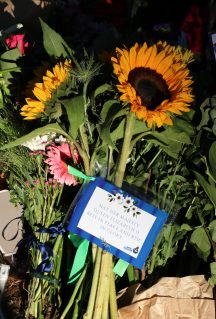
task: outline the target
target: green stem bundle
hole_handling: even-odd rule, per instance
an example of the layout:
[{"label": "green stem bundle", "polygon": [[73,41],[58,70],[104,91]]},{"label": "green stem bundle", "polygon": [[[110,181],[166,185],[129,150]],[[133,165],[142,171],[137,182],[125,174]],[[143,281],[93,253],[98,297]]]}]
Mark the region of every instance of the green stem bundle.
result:
[{"label": "green stem bundle", "polygon": [[[115,275],[113,271],[113,256],[108,252],[92,243],[92,253],[93,275],[87,309],[82,319],[114,319],[118,318],[115,281]],[[135,113],[129,112],[127,116],[125,127],[125,131],[122,148],[119,154],[119,158],[115,175],[114,182],[116,186],[121,187],[123,182],[125,172],[128,158],[130,156],[133,132],[135,121]],[[76,295],[80,300],[82,297],[83,285],[85,285],[87,270],[86,266],[75,286],[73,293],[60,319],[64,319],[72,307],[74,307],[74,316],[76,316],[77,311],[75,301]],[[89,159],[85,149],[82,154],[85,172],[88,175],[92,175],[92,173],[93,161]],[[93,153],[95,158],[96,153]],[[92,165],[89,165],[90,161]]]},{"label": "green stem bundle", "polygon": [[[94,268],[94,272],[92,286],[90,294],[88,306],[86,314],[84,316],[85,319],[106,319],[108,318],[115,319],[118,317],[117,310],[116,291],[115,286],[115,277],[113,271],[113,259],[111,254],[98,248],[96,255],[96,263]],[[135,114],[130,112],[127,116],[124,139],[123,142],[116,171],[114,183],[119,187],[121,187],[123,182],[127,161],[130,154],[131,148],[131,142],[133,134],[133,130],[135,121]]]}]

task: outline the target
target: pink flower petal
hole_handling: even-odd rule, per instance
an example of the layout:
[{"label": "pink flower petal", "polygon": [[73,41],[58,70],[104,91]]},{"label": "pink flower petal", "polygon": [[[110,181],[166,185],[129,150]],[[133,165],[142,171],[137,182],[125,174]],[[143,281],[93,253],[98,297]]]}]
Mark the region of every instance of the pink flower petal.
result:
[{"label": "pink flower petal", "polygon": [[[49,165],[50,173],[54,175],[54,179],[56,179],[59,183],[69,185],[67,186],[73,185],[77,185],[77,182],[74,176],[68,173],[68,169],[66,161],[67,159],[71,159],[72,162],[72,156],[70,147],[66,142],[58,146],[54,145],[47,147],[47,156],[48,158],[44,161]],[[77,152],[77,154],[75,157],[75,159],[79,157]]]}]

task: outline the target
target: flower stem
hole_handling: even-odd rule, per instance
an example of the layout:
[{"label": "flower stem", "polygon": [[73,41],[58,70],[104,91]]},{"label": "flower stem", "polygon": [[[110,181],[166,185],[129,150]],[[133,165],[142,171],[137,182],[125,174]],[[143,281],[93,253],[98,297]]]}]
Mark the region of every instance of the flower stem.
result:
[{"label": "flower stem", "polygon": [[97,291],[98,282],[100,273],[101,261],[102,253],[102,249],[99,247],[97,247],[96,258],[94,267],[94,271],[92,283],[91,288],[90,295],[88,303],[87,311],[83,318],[87,319],[91,319],[92,317],[93,311],[94,309],[95,299]]},{"label": "flower stem", "polygon": [[93,244],[92,245],[92,262],[94,266],[95,264],[97,253],[97,245]]},{"label": "flower stem", "polygon": [[76,285],[73,291],[73,293],[65,309],[60,318],[60,319],[64,319],[68,312],[72,306],[74,302],[76,296],[79,290],[80,286],[81,286],[86,274],[87,269],[87,265],[86,265],[81,275],[78,280]]},{"label": "flower stem", "polygon": [[162,149],[159,149],[159,150],[149,164],[148,163],[147,170],[148,170],[155,161],[162,151]]},{"label": "flower stem", "polygon": [[63,236],[59,234],[55,242],[53,250],[54,258],[54,268],[55,266],[54,272],[55,278],[58,279],[60,274],[60,270],[62,257],[63,243]]},{"label": "flower stem", "polygon": [[[112,268],[111,268],[110,281],[110,297],[109,295],[110,301],[109,299],[110,307],[110,319],[114,319],[118,318],[117,310],[116,293],[115,280],[115,276],[113,271]],[[111,263],[111,267],[114,266]]]},{"label": "flower stem", "polygon": [[[108,309],[110,309],[110,315],[111,319],[115,319],[118,317],[117,312],[116,292],[115,287],[115,277],[113,271],[112,255],[98,247],[97,249],[95,262],[94,267],[94,272],[90,294],[88,304],[87,311],[83,318],[86,319],[103,319],[107,318],[108,313]],[[122,148],[119,159],[118,163],[115,178],[115,182],[116,186],[121,187],[123,182],[127,161],[131,151],[131,142],[133,134],[133,130],[135,121],[135,114],[131,112],[127,115],[125,133]]]},{"label": "flower stem", "polygon": [[77,319],[79,316],[79,305],[82,299],[83,291],[83,285],[84,287],[83,283],[82,283],[79,294],[75,302],[75,305],[72,317],[72,319]]},{"label": "flower stem", "polygon": [[84,124],[81,125],[79,130],[81,139],[82,147],[82,148],[85,152],[87,154],[88,158],[90,157],[89,154],[89,149],[88,138],[86,132],[86,130]]},{"label": "flower stem", "polygon": [[104,298],[104,302],[102,312],[102,319],[107,319],[109,316],[109,304],[110,298],[111,284],[111,280],[114,284],[114,288],[115,286],[115,280],[112,280],[115,278],[111,275],[113,275],[112,266],[112,256],[109,252],[107,257],[108,261],[108,270],[107,277],[106,286],[104,286],[105,293]]},{"label": "flower stem", "polygon": [[[112,256],[108,252],[103,250],[101,262],[101,266],[99,279],[97,293],[94,309],[93,319],[101,319],[99,318],[106,319],[107,317],[108,310],[109,294],[109,281],[111,269],[112,260]],[[104,312],[106,316],[102,317],[102,313],[104,316]]]},{"label": "flower stem", "polygon": [[119,187],[123,186],[122,185],[126,167],[128,156],[129,158],[130,152],[130,148],[131,140],[133,135],[133,131],[135,120],[135,114],[132,112],[130,112],[127,116],[124,138],[122,148],[119,159],[115,177],[115,185]]},{"label": "flower stem", "polygon": [[110,174],[112,162],[113,148],[110,146],[109,145],[108,152],[108,159],[107,172],[106,176],[107,174],[107,178]]}]

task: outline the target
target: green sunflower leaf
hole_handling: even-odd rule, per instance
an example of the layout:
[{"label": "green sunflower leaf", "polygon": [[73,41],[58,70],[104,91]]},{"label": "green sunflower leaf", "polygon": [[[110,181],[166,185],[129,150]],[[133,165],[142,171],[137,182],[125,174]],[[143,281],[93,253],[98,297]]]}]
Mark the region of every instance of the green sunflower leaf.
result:
[{"label": "green sunflower leaf", "polygon": [[212,131],[215,136],[216,134],[216,121],[214,119],[214,123],[212,127]]},{"label": "green sunflower leaf", "polygon": [[114,141],[118,140],[118,139],[123,137],[125,128],[125,119],[123,119],[119,124],[115,130],[111,132],[110,136],[112,141]]},{"label": "green sunflower leaf", "polygon": [[18,67],[16,62],[19,57],[20,59],[21,55],[20,51],[18,48],[14,48],[3,53],[0,57],[0,75],[1,75],[7,80],[10,78],[12,78],[11,72],[17,71],[15,72],[20,72],[21,69]]},{"label": "green sunflower leaf", "polygon": [[212,109],[210,112],[210,116],[213,121],[216,119],[216,109]]},{"label": "green sunflower leaf", "polygon": [[133,135],[135,135],[149,131],[150,134],[150,130],[147,126],[145,122],[137,119],[136,118],[133,132]]},{"label": "green sunflower leaf", "polygon": [[50,56],[59,57],[67,57],[72,53],[73,53],[71,49],[61,36],[60,34],[59,34],[51,28],[40,18],[39,18],[41,25],[43,33],[43,40],[44,48],[46,51]]},{"label": "green sunflower leaf", "polygon": [[80,126],[84,123],[85,119],[84,99],[83,96],[77,96],[71,99],[66,99],[61,101],[65,108],[67,113],[68,119],[70,124],[69,131],[69,135],[70,135],[75,139],[77,136],[78,130]]},{"label": "green sunflower leaf", "polygon": [[201,174],[194,170],[193,171],[194,173],[198,182],[202,187],[213,204],[216,208],[216,186],[214,184],[210,184]]},{"label": "green sunflower leaf", "polygon": [[93,93],[93,98],[95,99],[98,95],[102,94],[107,91],[111,91],[112,87],[110,84],[106,83],[102,85],[97,88]]},{"label": "green sunflower leaf", "polygon": [[175,237],[179,229],[179,225],[174,224],[172,225],[167,225],[165,228],[164,226],[163,234],[164,236],[164,240],[161,253],[162,253],[163,257],[163,261],[160,262],[161,265],[165,265],[168,259],[173,257],[176,253],[178,247],[177,240],[178,242],[178,238],[176,241]]},{"label": "green sunflower leaf", "polygon": [[202,127],[207,126],[210,118],[210,112],[211,110],[210,105],[210,101],[208,97],[206,100],[205,98],[205,100],[200,107],[201,113],[202,113],[201,120],[198,126],[197,127],[198,130],[201,130]]},{"label": "green sunflower leaf", "polygon": [[[135,120],[135,126],[133,130],[133,136],[136,136],[132,142],[134,145],[140,138],[140,134],[145,132],[150,134],[150,130],[149,129],[144,122],[139,120]],[[120,123],[115,130],[110,133],[110,138],[111,136],[112,141],[117,141],[115,140],[121,139],[124,137],[125,127],[125,119],[123,119]],[[138,134],[138,138],[136,138],[137,136]]]},{"label": "green sunflower leaf", "polygon": [[116,114],[122,110],[122,108],[119,102],[115,100],[110,100],[106,102],[105,102],[102,109],[100,114],[101,120],[103,123],[109,121],[111,121],[114,116],[116,116]]},{"label": "green sunflower leaf", "polygon": [[214,220],[210,223],[208,227],[211,234],[212,239],[216,244],[216,219]]},{"label": "green sunflower leaf", "polygon": [[210,148],[209,153],[209,159],[211,170],[212,173],[215,179],[216,179],[216,141],[214,142],[213,142]]},{"label": "green sunflower leaf", "polygon": [[213,263],[210,263],[211,274],[212,274],[216,276],[216,262],[211,262]]},{"label": "green sunflower leaf", "polygon": [[156,139],[152,139],[152,142],[158,145],[170,156],[174,158],[177,158],[180,151],[181,151],[183,143],[188,145],[191,144],[191,138],[194,134],[195,132],[193,126],[188,122],[183,119],[177,117],[174,121],[173,126],[170,126],[163,131],[161,132],[156,131],[151,133],[154,137]]},{"label": "green sunflower leaf", "polygon": [[194,246],[196,250],[198,255],[206,261],[210,253],[211,249],[211,244],[206,233],[205,229],[202,227],[195,229],[192,234],[190,239],[190,243]]},{"label": "green sunflower leaf", "polygon": [[[122,136],[123,132],[122,127],[123,129],[123,123],[117,124],[117,126],[113,130],[111,133],[111,128],[113,123],[115,119],[120,117],[126,114],[127,110],[124,108],[122,108],[119,102],[115,100],[110,100],[105,103],[101,112],[100,117],[101,115],[102,124],[98,125],[98,129],[100,136],[104,143],[110,146],[117,151],[118,151],[116,147],[114,142]],[[114,140],[111,139],[114,138]]]},{"label": "green sunflower leaf", "polygon": [[211,262],[213,263],[210,263],[211,276],[208,281],[208,282],[212,287],[216,286],[216,262]]},{"label": "green sunflower leaf", "polygon": [[51,133],[56,133],[62,135],[66,137],[69,137],[65,131],[56,123],[52,124],[49,124],[43,127],[38,128],[27,134],[5,145],[0,148],[0,150],[3,150],[11,148],[22,144],[27,142],[32,139],[40,135],[43,135]]}]

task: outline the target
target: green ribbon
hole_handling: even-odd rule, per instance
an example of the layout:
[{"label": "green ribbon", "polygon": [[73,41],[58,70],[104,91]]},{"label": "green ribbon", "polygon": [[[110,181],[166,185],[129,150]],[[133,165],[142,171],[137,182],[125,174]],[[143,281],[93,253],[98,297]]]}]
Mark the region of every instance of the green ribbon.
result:
[{"label": "green ribbon", "polygon": [[[88,252],[89,245],[89,241],[77,235],[70,232],[69,233],[68,237],[73,244],[77,250],[75,255],[74,260],[69,277],[68,284],[72,283],[78,279],[81,274],[82,270],[83,269],[85,265]],[[115,274],[116,274],[121,277],[123,276],[128,267],[129,263],[121,259],[119,259],[115,266],[113,270]]]},{"label": "green ribbon", "polygon": [[119,259],[115,266],[113,270],[114,272],[115,273],[121,277],[122,277],[127,269],[127,268],[129,264],[129,263],[121,259]]},{"label": "green ribbon", "polygon": [[92,181],[90,180],[94,181],[95,179],[95,177],[89,176],[86,175],[77,169],[69,165],[68,166],[68,173],[73,175],[79,178],[81,178],[85,180],[86,181]]},{"label": "green ribbon", "polygon": [[68,284],[72,283],[78,279],[85,265],[88,252],[89,245],[89,241],[77,235],[70,232],[69,233],[68,237],[73,244],[77,249],[74,259],[73,263],[69,277]]}]

